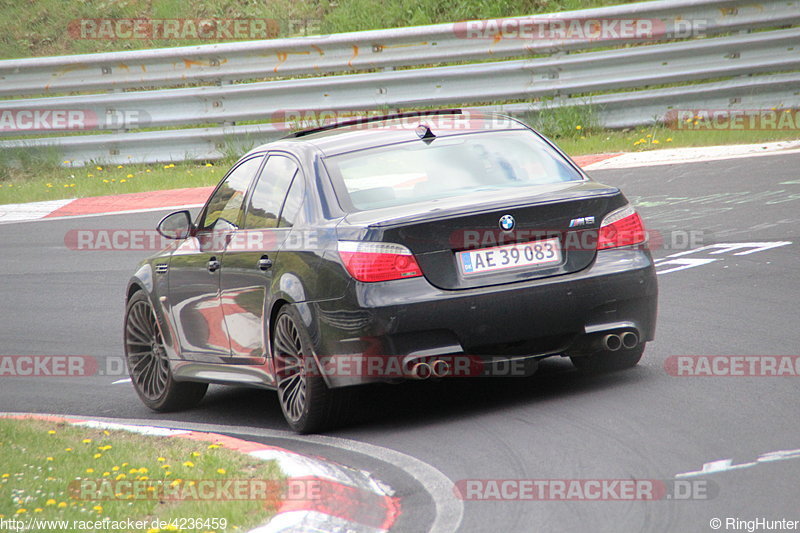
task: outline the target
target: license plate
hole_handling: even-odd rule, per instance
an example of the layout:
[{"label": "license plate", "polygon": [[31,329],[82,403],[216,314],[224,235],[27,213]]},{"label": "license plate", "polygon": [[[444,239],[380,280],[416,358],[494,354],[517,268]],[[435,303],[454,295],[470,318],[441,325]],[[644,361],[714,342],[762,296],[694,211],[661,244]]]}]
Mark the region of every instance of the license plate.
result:
[{"label": "license plate", "polygon": [[558,237],[524,243],[501,246],[461,252],[457,254],[463,273],[467,275],[524,267],[554,265],[561,262],[561,251]]}]

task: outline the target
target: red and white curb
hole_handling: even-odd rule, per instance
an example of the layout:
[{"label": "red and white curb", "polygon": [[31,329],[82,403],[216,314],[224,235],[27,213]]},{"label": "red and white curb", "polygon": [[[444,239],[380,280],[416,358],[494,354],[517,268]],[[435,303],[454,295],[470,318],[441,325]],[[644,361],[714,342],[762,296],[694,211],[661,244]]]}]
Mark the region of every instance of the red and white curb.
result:
[{"label": "red and white curb", "polygon": [[58,200],[28,203],[0,205],[0,223],[18,222],[76,217],[96,216],[153,211],[202,207],[212,191],[214,187],[191,188],[153,191],[106,196]]},{"label": "red and white curb", "polygon": [[[203,187],[132,193],[110,196],[58,200],[29,203],[0,205],[0,224],[7,223],[131,213],[201,207],[205,202],[214,187]],[[782,154],[800,153],[800,141],[783,141],[748,145],[739,145],[662,149],[640,152],[630,152],[577,156],[572,159],[586,171],[691,163]]]},{"label": "red and white curb", "polygon": [[214,433],[97,421],[85,418],[50,415],[11,413],[0,413],[0,418],[31,419],[68,423],[77,426],[110,430],[118,430],[156,437],[180,438],[216,444],[223,448],[236,451],[266,461],[275,460],[290,482],[306,483],[313,482],[317,490],[314,498],[293,498],[281,502],[276,513],[268,523],[253,529],[249,533],[306,532],[315,531],[344,531],[358,533],[382,533],[390,530],[401,513],[400,500],[393,495],[392,489],[374,478],[367,472],[304,455],[285,449]]}]

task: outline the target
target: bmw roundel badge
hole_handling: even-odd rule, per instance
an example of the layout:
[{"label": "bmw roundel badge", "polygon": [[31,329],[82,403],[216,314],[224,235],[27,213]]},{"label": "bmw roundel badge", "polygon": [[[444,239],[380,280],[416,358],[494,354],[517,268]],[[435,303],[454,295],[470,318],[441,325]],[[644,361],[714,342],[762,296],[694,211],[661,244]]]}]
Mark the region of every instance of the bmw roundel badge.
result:
[{"label": "bmw roundel badge", "polygon": [[508,213],[500,218],[499,222],[499,226],[502,230],[506,231],[510,231],[514,229],[515,225],[515,220],[513,216]]}]

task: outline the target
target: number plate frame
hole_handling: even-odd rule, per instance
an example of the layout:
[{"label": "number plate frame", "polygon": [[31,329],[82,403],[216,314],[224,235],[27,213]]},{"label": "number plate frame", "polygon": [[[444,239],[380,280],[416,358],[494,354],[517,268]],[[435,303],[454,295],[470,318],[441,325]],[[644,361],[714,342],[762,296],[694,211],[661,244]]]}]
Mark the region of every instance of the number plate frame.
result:
[{"label": "number plate frame", "polygon": [[[457,259],[461,272],[465,276],[472,276],[485,273],[527,268],[543,268],[557,265],[562,262],[563,256],[558,236],[553,238],[542,239],[521,243],[457,252]],[[553,257],[537,259],[535,247],[540,245],[545,249],[548,245],[552,247]],[[515,261],[512,254],[512,250],[518,250],[519,260]],[[531,260],[527,259],[525,250],[530,250]],[[503,260],[508,262],[505,264],[501,264]],[[544,252],[545,256],[550,252]],[[483,267],[477,264],[482,263]]]}]

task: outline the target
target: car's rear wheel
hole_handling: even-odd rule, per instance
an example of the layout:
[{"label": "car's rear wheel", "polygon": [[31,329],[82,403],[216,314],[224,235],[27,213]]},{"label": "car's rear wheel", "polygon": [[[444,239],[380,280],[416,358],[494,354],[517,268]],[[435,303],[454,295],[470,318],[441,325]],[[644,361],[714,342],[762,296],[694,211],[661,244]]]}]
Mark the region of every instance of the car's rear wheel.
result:
[{"label": "car's rear wheel", "polygon": [[302,433],[317,432],[342,423],[350,412],[350,399],[352,391],[344,389],[331,390],[325,383],[312,354],[312,341],[297,310],[292,305],[285,305],[279,312],[275,321],[272,339],[272,350],[276,376],[278,395],[282,411],[287,422],[293,430]]},{"label": "car's rear wheel", "polygon": [[570,357],[574,366],[580,370],[587,373],[599,373],[615,371],[633,367],[637,365],[643,354],[646,343],[642,343],[631,349],[622,349],[615,351],[603,351],[597,352],[591,355],[577,356]]},{"label": "car's rear wheel", "polygon": [[170,368],[167,354],[154,311],[149,299],[142,290],[132,296],[128,303],[125,320],[125,354],[129,373],[136,392],[147,407],[157,411],[174,411],[192,407],[201,401],[207,390],[209,384],[189,382],[176,382]]}]

